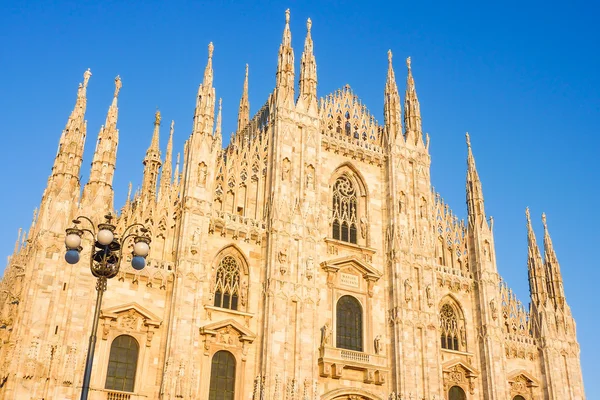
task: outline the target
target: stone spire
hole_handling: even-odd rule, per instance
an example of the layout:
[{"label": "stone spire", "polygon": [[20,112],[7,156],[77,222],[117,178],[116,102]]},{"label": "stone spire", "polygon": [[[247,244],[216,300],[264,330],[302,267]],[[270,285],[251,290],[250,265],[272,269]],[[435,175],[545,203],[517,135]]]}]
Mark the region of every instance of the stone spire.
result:
[{"label": "stone spire", "polygon": [[544,255],[547,279],[549,292],[549,296],[557,308],[563,309],[565,305],[565,297],[562,277],[559,264],[556,255],[548,229],[545,212],[542,216],[542,220],[544,228]]},{"label": "stone spire", "polygon": [[220,98],[219,101],[218,111],[216,124],[215,129],[214,138],[220,141],[221,141],[222,133],[222,98]]},{"label": "stone spire", "polygon": [[91,166],[90,179],[84,188],[81,207],[86,209],[101,216],[113,211],[113,205],[114,193],[112,185],[115,169],[119,136],[117,127],[118,111],[117,102],[119,93],[122,86],[121,80],[118,75],[115,79],[115,89],[113,99],[108,111],[105,123],[100,129],[98,136],[96,147]]},{"label": "stone spire", "polygon": [[246,64],[244,85],[243,86],[243,91],[239,106],[237,130],[238,134],[241,132],[248,123],[250,118],[250,109],[248,93],[248,64]]},{"label": "stone spire", "polygon": [[406,61],[408,71],[406,88],[404,110],[404,118],[406,142],[415,145],[423,143],[421,121],[420,107],[416,91],[414,79],[412,74],[411,63],[411,59],[409,56]]},{"label": "stone spire", "polygon": [[161,119],[160,111],[157,110],[155,114],[154,130],[150,146],[147,151],[143,162],[144,168],[144,173],[142,187],[142,200],[144,204],[150,200],[154,201],[156,197],[156,189],[158,173],[161,163],[159,145],[159,135]]},{"label": "stone spire", "polygon": [[176,187],[179,185],[180,171],[180,153],[177,153],[176,161],[176,165],[173,180],[173,186]]},{"label": "stone spire", "polygon": [[531,223],[529,208],[527,208],[526,211],[527,226],[528,242],[528,270],[530,294],[532,303],[537,305],[544,304],[547,297],[547,281],[543,263],[539,248],[537,244],[535,235]]},{"label": "stone spire", "polygon": [[76,102],[75,106],[71,113],[61,137],[57,154],[53,168],[53,175],[66,174],[79,177],[79,171],[81,164],[85,139],[87,121],[85,121],[85,115],[87,103],[87,85],[92,74],[89,69],[84,74],[84,82],[79,84]]},{"label": "stone spire", "polygon": [[307,110],[312,108],[316,113],[317,109],[317,71],[315,57],[313,51],[313,41],[311,35],[311,31],[312,23],[310,17],[307,21],[307,32],[304,45],[304,49],[301,60],[301,64],[299,84],[299,103]]},{"label": "stone spire", "polygon": [[80,172],[85,142],[87,122],[85,120],[85,116],[87,101],[86,93],[89,80],[92,74],[89,69],[84,74],[83,83],[79,84],[75,106],[69,117],[61,136],[58,149],[50,177],[44,192],[39,210],[39,215],[33,236],[43,230],[49,230],[58,233],[63,233],[78,205],[80,198]]},{"label": "stone spire", "polygon": [[294,54],[291,45],[291,33],[289,24],[290,18],[290,11],[288,8],[285,13],[285,25],[282,42],[280,46],[278,57],[278,63],[276,77],[276,100],[278,105],[293,106],[294,88]]},{"label": "stone spire", "polygon": [[199,86],[194,117],[194,125],[192,133],[207,134],[211,133],[214,120],[215,89],[213,87],[213,75],[212,60],[214,49],[212,42],[210,42],[208,46],[208,59],[204,74],[203,82]]},{"label": "stone spire", "polygon": [[475,160],[472,152],[469,133],[466,133],[466,140],[468,148],[467,173],[467,178],[466,191],[469,223],[480,227],[484,226],[489,229],[485,214],[484,205],[484,201],[481,182],[479,178],[475,163]]},{"label": "stone spire", "polygon": [[172,176],[172,158],[173,142],[174,126],[174,122],[172,119],[170,127],[170,133],[168,142],[166,150],[165,161],[162,167],[161,176],[160,180],[159,197],[166,195],[168,193],[171,186]]},{"label": "stone spire", "polygon": [[402,134],[400,98],[395,78],[395,75],[392,63],[392,51],[388,49],[388,70],[384,96],[384,123],[387,133],[389,144],[399,144],[404,142]]}]

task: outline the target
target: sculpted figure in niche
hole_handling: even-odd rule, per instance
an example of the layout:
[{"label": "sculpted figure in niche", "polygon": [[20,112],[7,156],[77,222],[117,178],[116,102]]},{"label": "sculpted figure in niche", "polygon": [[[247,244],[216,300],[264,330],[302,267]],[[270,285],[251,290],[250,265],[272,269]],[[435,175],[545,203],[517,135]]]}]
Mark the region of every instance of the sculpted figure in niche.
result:
[{"label": "sculpted figure in niche", "polygon": [[201,187],[205,187],[207,178],[207,167],[205,163],[201,161],[198,168],[199,184]]},{"label": "sculpted figure in niche", "polygon": [[291,180],[290,179],[290,173],[291,169],[290,160],[287,158],[283,159],[282,180],[287,181]]},{"label": "sculpted figure in niche", "polygon": [[383,354],[383,345],[381,341],[381,335],[377,335],[374,340],[374,349],[376,354]]},{"label": "sculpted figure in niche", "polygon": [[366,239],[367,233],[367,229],[368,225],[367,218],[364,216],[363,215],[360,219],[360,221],[361,235],[363,239]]},{"label": "sculpted figure in niche", "polygon": [[429,307],[433,306],[433,298],[431,285],[428,285],[426,288],[426,292],[427,302]]},{"label": "sculpted figure in niche", "polygon": [[309,189],[314,189],[314,169],[311,164],[307,167],[306,178],[306,187]]},{"label": "sculpted figure in niche", "polygon": [[324,326],[322,328],[322,333],[321,344],[322,346],[327,345],[331,345],[331,339],[332,333],[331,328],[329,322],[326,322]]},{"label": "sculpted figure in niche", "polygon": [[412,299],[412,284],[411,284],[409,279],[406,279],[404,283],[405,291],[405,300],[407,303],[411,301]]}]

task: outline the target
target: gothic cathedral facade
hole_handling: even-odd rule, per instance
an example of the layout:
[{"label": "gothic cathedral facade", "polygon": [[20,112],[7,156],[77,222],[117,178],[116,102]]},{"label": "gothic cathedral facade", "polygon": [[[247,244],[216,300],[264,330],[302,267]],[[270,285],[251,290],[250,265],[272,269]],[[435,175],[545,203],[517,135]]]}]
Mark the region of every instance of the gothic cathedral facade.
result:
[{"label": "gothic cathedral facade", "polygon": [[120,78],[104,126],[100,129],[88,182],[81,188],[80,173],[86,130],[86,92],[91,73],[86,71],[78,90],[76,104],[62,134],[53,169],[30,230],[18,240],[0,285],[0,399],[79,399],[95,300],[95,281],[86,262],[70,265],[65,262],[65,230],[77,215],[86,215],[98,224],[108,212],[116,216],[117,233],[137,221],[149,227],[152,242],[146,268],[135,271],[125,259],[117,276],[109,281],[101,309],[90,391],[90,399],[338,400],[347,399],[380,400],[585,400],[575,323],[565,297],[559,265],[546,224],[542,250],[538,247],[527,210],[530,305],[527,309],[501,279],[497,271],[492,220],[486,217],[483,193],[468,135],[466,190],[468,221],[459,221],[430,185],[429,137],[422,132],[419,102],[409,60],[406,89],[402,105],[390,53],[384,99],[384,122],[381,126],[348,86],[318,100],[317,73],[309,22],[300,64],[298,93],[288,11],[278,57],[275,89],[253,118],[249,113],[247,69],[236,132],[224,149],[222,145],[221,106],[213,86],[212,43],[208,48],[208,62],[197,95],[192,131],[173,170],[173,122],[164,159],[159,148],[161,113],[156,114],[151,144],[146,154],[142,187],[115,213],[112,185],[118,141],[117,119]]}]

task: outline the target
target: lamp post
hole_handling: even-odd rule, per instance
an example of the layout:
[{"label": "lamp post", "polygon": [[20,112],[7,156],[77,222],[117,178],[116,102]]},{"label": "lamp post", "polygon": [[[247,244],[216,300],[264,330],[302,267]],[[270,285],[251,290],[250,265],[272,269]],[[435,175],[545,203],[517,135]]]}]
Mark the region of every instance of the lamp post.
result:
[{"label": "lamp post", "polygon": [[[139,270],[145,268],[145,259],[149,252],[150,239],[147,234],[148,230],[140,223],[133,224],[127,227],[119,238],[115,231],[116,227],[111,222],[114,217],[110,213],[105,216],[106,222],[98,224],[96,228],[90,218],[83,216],[79,216],[73,220],[75,227],[67,229],[65,241],[66,248],[65,259],[69,264],[77,264],[80,259],[82,237],[84,233],[90,234],[94,242],[90,250],[90,269],[93,276],[97,278],[96,287],[97,294],[92,329],[90,336],[81,395],[81,400],[88,400],[88,395],[100,312],[103,294],[107,287],[107,280],[115,277],[118,273],[125,243],[128,239],[133,238],[134,243],[131,264],[134,269]],[[83,220],[90,224],[90,228],[81,228],[77,227]],[[133,228],[137,228],[134,233]]]}]

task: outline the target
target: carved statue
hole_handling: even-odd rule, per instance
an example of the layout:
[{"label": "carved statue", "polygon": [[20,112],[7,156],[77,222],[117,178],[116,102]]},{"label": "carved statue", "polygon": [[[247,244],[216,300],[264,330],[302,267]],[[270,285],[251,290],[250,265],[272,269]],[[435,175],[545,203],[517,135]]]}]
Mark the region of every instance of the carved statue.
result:
[{"label": "carved statue", "polygon": [[309,280],[313,278],[314,270],[314,260],[312,256],[310,256],[307,258],[306,265],[306,276]]},{"label": "carved statue", "polygon": [[290,160],[286,158],[283,161],[282,180],[287,181],[289,181],[290,177],[290,169],[291,171]]},{"label": "carved statue", "polygon": [[205,187],[207,178],[207,167],[205,163],[201,162],[199,165],[198,170],[199,180],[199,184],[201,187]]},{"label": "carved statue", "polygon": [[405,300],[407,303],[411,301],[412,299],[412,284],[411,284],[409,279],[406,279],[404,282],[405,294]]},{"label": "carved statue", "polygon": [[382,354],[383,352],[383,345],[381,341],[381,335],[377,335],[374,340],[374,349],[376,354]]},{"label": "carved statue", "polygon": [[331,328],[329,322],[326,322],[322,329],[322,333],[321,344],[322,346],[327,345],[331,345],[331,337],[332,333]]},{"label": "carved statue", "polygon": [[492,315],[492,317],[495,321],[498,317],[498,314],[496,305],[495,300],[496,299],[492,299],[490,302],[490,307]]},{"label": "carved statue", "polygon": [[363,239],[366,239],[367,233],[367,218],[364,216],[363,215],[360,219],[360,223],[361,235]]},{"label": "carved statue", "polygon": [[310,189],[313,189],[314,187],[314,173],[312,165],[307,167],[306,180],[306,187]]},{"label": "carved statue", "polygon": [[431,285],[429,285],[426,287],[426,291],[427,303],[429,307],[433,306],[433,297]]},{"label": "carved statue", "polygon": [[466,332],[464,326],[461,326],[460,331],[461,342],[463,346],[466,346]]}]

